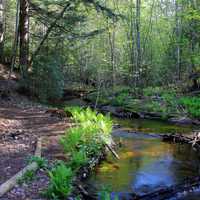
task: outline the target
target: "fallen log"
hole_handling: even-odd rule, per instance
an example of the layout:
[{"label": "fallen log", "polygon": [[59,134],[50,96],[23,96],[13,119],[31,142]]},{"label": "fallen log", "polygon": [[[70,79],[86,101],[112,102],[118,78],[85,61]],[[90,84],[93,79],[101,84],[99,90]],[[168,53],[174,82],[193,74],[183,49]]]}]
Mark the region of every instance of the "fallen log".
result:
[{"label": "fallen log", "polygon": [[[36,171],[38,168],[38,164],[36,162],[32,162],[32,163],[28,165],[12,177],[4,183],[0,185],[0,197],[1,197],[12,189],[17,183],[20,178],[22,178],[27,171]],[[37,157],[41,157],[42,141],[42,140],[40,137],[37,142],[35,153],[36,158]]]},{"label": "fallen log", "polygon": [[169,187],[164,188],[148,193],[144,195],[139,195],[135,196],[135,192],[132,196],[134,197],[131,199],[136,200],[165,200],[170,199],[170,198],[179,196],[184,195],[185,195],[187,191],[187,193],[193,192],[195,190],[200,189],[200,176],[192,178],[188,178],[183,181],[183,183],[174,185]]},{"label": "fallen log", "polygon": [[161,135],[163,141],[167,142],[182,143],[190,143],[192,140],[192,138],[185,136],[184,136],[180,134],[160,134],[160,137]]},{"label": "fallen log", "polygon": [[194,150],[200,150],[200,134],[198,133],[194,133],[194,135],[189,137],[187,136],[186,136],[179,134],[162,134],[160,135],[163,141],[166,142],[170,142],[184,144],[190,144]]}]

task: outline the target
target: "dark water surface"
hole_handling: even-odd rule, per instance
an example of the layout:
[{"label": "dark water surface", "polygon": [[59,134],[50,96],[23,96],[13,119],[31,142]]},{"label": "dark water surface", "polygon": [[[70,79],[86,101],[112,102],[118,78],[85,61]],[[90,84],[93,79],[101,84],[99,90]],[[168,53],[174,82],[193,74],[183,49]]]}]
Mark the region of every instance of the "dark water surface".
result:
[{"label": "dark water surface", "polygon": [[[124,129],[115,131],[113,133],[115,141],[122,144],[122,146],[118,151],[120,158],[118,161],[113,158],[112,155],[108,155],[107,161],[103,162],[98,168],[89,181],[98,188],[111,188],[112,193],[116,194],[130,192],[135,192],[138,194],[144,194],[161,188],[179,183],[186,178],[196,176],[200,174],[200,160],[196,152],[188,145],[171,144],[162,142],[159,138],[147,134],[150,133],[168,133],[170,132],[183,133],[187,134],[192,132],[193,127],[181,127],[160,122],[145,120],[115,120],[124,127]],[[200,193],[194,193],[178,199],[200,200]],[[139,131],[145,134],[136,134],[126,130],[127,127],[133,131]]]}]

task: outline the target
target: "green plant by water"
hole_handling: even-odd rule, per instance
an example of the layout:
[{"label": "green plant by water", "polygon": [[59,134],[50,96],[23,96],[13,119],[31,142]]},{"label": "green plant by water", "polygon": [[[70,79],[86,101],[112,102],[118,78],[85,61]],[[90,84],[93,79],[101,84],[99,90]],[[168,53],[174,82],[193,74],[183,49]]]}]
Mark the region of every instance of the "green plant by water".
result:
[{"label": "green plant by water", "polygon": [[109,116],[105,116],[96,112],[91,110],[90,108],[84,109],[77,107],[69,107],[65,108],[65,112],[71,112],[73,116],[72,119],[78,126],[71,128],[67,130],[65,135],[60,138],[60,143],[63,148],[64,152],[69,156],[69,161],[66,163],[62,162],[57,164],[52,170],[48,172],[50,180],[49,186],[45,193],[49,199],[63,199],[70,195],[73,191],[73,187],[72,185],[74,177],[81,167],[86,166],[93,157],[96,157],[103,152],[102,151],[105,145],[111,142],[112,122]]}]

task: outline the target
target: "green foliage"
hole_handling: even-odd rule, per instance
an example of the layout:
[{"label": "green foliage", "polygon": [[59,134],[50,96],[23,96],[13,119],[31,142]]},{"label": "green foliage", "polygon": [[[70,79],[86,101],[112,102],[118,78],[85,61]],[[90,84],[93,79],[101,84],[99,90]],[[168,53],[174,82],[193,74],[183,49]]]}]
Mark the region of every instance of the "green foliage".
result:
[{"label": "green foliage", "polygon": [[20,185],[24,183],[28,183],[34,180],[35,178],[35,171],[31,170],[28,170],[19,180],[18,178],[18,182],[17,180],[18,184],[20,184]]},{"label": "green foliage", "polygon": [[77,148],[78,148],[79,145],[82,137],[82,129],[78,127],[74,128],[73,128],[68,131],[67,134],[60,139],[60,143],[61,143],[63,147],[65,152],[72,152]]},{"label": "green foliage", "polygon": [[63,93],[64,81],[63,72],[62,74],[61,67],[61,63],[59,55],[55,54],[51,54],[47,56],[43,55],[38,56],[34,61],[32,68],[33,68],[32,74],[28,81],[29,81],[30,88],[33,92],[33,93],[37,95],[40,100],[44,102],[48,100],[52,100],[61,98]]},{"label": "green foliage", "polygon": [[166,112],[166,110],[162,107],[160,102],[154,101],[148,101],[150,102],[146,103],[145,108],[148,110],[146,111],[153,112]]},{"label": "green foliage", "polygon": [[36,162],[37,163],[39,168],[43,168],[43,169],[47,168],[48,164],[48,161],[44,158],[35,156],[31,156],[28,160],[29,163]]},{"label": "green foliage", "polygon": [[78,152],[74,152],[72,155],[70,166],[72,167],[72,169],[78,170],[79,168],[80,167],[86,165],[88,163],[89,159],[88,159],[85,151],[76,151]]},{"label": "green foliage", "polygon": [[117,106],[121,106],[126,105],[127,100],[129,95],[129,92],[125,90],[126,91],[123,91],[117,94],[111,102],[111,104]]},{"label": "green foliage", "polygon": [[160,88],[162,87],[148,87],[144,89],[143,90],[143,95],[147,97],[155,96],[156,95],[160,95],[162,93],[163,89]]},{"label": "green foliage", "polygon": [[119,199],[117,195],[113,195],[115,196],[111,195],[111,188],[109,187],[103,187],[99,193],[99,199],[102,200],[113,200],[111,199],[118,200]]},{"label": "green foliage", "polygon": [[79,170],[80,168],[88,163],[90,158],[96,156],[102,150],[103,144],[111,138],[110,134],[112,130],[112,122],[110,118],[106,117],[101,114],[98,114],[90,109],[91,108],[84,109],[77,107],[66,107],[65,110],[67,112],[71,112],[73,116],[73,120],[77,123],[77,127],[72,128],[67,131],[65,136],[61,137],[60,142],[65,152],[70,155],[70,160],[68,163],[69,169],[64,164],[60,164],[49,173],[51,181],[50,185],[46,193],[48,198],[54,199],[59,198],[64,198],[71,193],[72,189],[72,184],[71,186],[73,174]]},{"label": "green foliage", "polygon": [[145,108],[150,112],[157,112],[162,114],[163,118],[167,117],[168,114],[175,113],[179,113],[178,106],[177,96],[178,96],[177,88],[171,87],[167,88],[157,87],[148,87],[143,90],[144,97],[146,98],[146,103],[145,101],[143,109]]},{"label": "green foliage", "polygon": [[111,200],[111,198],[110,193],[103,191],[104,192],[100,192],[100,199],[105,200]]},{"label": "green foliage", "polygon": [[[71,108],[65,108],[65,110],[69,110],[72,113],[74,121],[78,123],[81,128],[86,128],[92,127],[92,129],[95,129],[96,132],[102,133],[102,135],[108,135],[111,133],[112,129],[112,121],[109,116],[105,116],[101,114],[97,114],[96,112],[91,110],[90,108],[84,109],[79,108],[75,107],[73,109],[73,107]],[[95,131],[91,131],[93,132]]]},{"label": "green foliage", "polygon": [[180,104],[184,106],[189,114],[191,116],[196,118],[200,118],[200,97],[182,97],[180,100]]},{"label": "green foliage", "polygon": [[155,96],[160,97],[166,100],[170,99],[176,96],[177,90],[178,89],[172,86],[167,88],[160,87],[156,86],[158,87],[148,87],[143,89],[143,95],[146,97],[153,97]]},{"label": "green foliage", "polygon": [[67,199],[65,198],[72,193],[72,179],[74,175],[74,174],[71,169],[72,168],[67,167],[62,163],[58,165],[50,171],[49,172],[50,183],[47,190],[45,192],[45,196],[50,199],[53,200]]},{"label": "green foliage", "polygon": [[77,168],[87,163],[88,159],[93,156],[98,155],[101,151],[104,144],[110,141],[111,137],[110,134],[112,130],[112,122],[110,118],[97,113],[93,111],[89,108],[85,109],[81,109],[76,107],[65,108],[66,111],[72,111],[73,119],[77,124],[78,126],[71,129],[67,131],[66,135],[61,138],[60,142],[63,148],[66,153],[71,154],[71,163],[73,166],[73,168]]}]

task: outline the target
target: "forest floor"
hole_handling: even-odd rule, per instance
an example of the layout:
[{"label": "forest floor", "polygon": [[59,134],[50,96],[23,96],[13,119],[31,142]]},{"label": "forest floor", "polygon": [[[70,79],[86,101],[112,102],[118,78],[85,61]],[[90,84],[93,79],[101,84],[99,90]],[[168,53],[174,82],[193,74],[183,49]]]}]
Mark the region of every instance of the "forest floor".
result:
[{"label": "forest floor", "polygon": [[[12,90],[8,96],[1,95],[1,92],[7,87],[8,83],[4,75],[3,71],[0,67],[0,169],[0,184],[1,184],[14,175],[24,167],[27,165],[27,159],[34,155],[37,140],[39,137],[43,137],[42,152],[42,157],[46,158],[49,160],[54,160],[62,156],[62,151],[58,143],[59,136],[65,133],[65,131],[71,124],[69,118],[62,119],[61,117],[48,112],[48,107],[32,102],[28,98],[17,93],[15,90],[17,83],[13,76],[9,83],[11,86]],[[39,199],[39,192],[47,186],[48,182],[47,177],[43,171],[38,171],[38,179],[28,184],[24,184],[21,186],[17,186],[10,192],[0,199],[6,200],[10,199],[14,200],[21,199],[19,200],[28,199]]]}]

